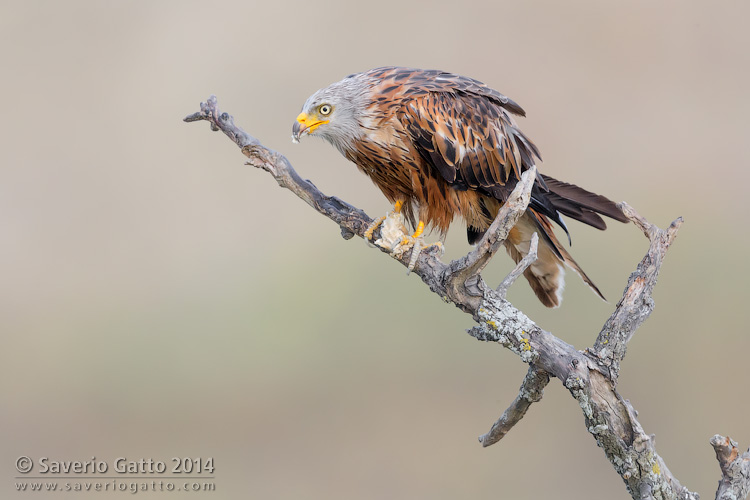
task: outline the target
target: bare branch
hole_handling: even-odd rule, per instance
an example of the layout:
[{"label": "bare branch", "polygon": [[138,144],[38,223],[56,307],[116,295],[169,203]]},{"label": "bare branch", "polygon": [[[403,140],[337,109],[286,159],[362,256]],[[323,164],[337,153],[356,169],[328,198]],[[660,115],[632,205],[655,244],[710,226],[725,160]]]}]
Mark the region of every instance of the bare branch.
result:
[{"label": "bare branch", "polygon": [[479,440],[483,447],[487,447],[499,441],[521,420],[532,403],[539,402],[542,398],[544,389],[549,382],[550,378],[548,373],[531,364],[519,390],[519,394],[505,411],[501,417],[493,424],[489,432],[479,437]]},{"label": "bare branch", "polygon": [[603,327],[597,338],[593,348],[590,352],[600,360],[600,364],[608,369],[609,375],[616,384],[619,373],[620,363],[625,356],[627,344],[639,326],[648,318],[654,307],[652,295],[665,254],[675,238],[678,230],[683,221],[681,217],[672,222],[667,230],[662,230],[647,221],[626,203],[622,202],[618,206],[623,212],[650,240],[650,247],[646,255],[629,278],[627,286],[614,311]]},{"label": "bare branch", "polygon": [[538,233],[534,232],[532,236],[528,254],[522,258],[515,267],[505,278],[495,290],[505,299],[508,290],[512,285],[524,272],[529,266],[537,260],[538,240]]},{"label": "bare branch", "polygon": [[714,448],[722,473],[722,477],[720,481],[716,496],[716,500],[738,500],[746,498],[750,492],[750,449],[744,453],[740,454],[736,443],[728,437],[724,437],[718,434],[711,438],[710,443]]},{"label": "bare branch", "polygon": [[[544,373],[557,377],[581,406],[586,426],[625,483],[632,498],[697,499],[697,495],[684,488],[671,473],[655,450],[653,438],[644,432],[631,405],[616,390],[616,380],[626,343],[653,308],[651,294],[665,253],[674,238],[682,219],[676,220],[665,232],[646,222],[624,204],[623,211],[652,239],[649,252],[633,274],[617,309],[600,334],[593,349],[582,352],[541,328],[508,302],[501,293],[487,286],[478,274],[496,250],[526,206],[535,171],[531,169],[513,192],[519,202],[509,200],[476,250],[463,258],[445,265],[431,252],[421,252],[414,271],[432,291],[471,315],[479,323],[468,332],[480,340],[500,343],[518,355],[525,362],[533,366],[539,378]],[[372,221],[364,212],[334,197],[324,196],[311,182],[301,179],[284,156],[264,147],[254,138],[235,126],[230,115],[219,112],[214,96],[201,106],[201,112],[187,117],[187,121],[208,120],[214,130],[221,130],[239,145],[251,164],[270,172],[280,185],[289,189],[319,212],[339,224],[345,237],[362,236]],[[525,403],[515,401],[504,424],[502,417],[497,427],[505,430]],[[408,253],[398,260],[406,267]]]}]

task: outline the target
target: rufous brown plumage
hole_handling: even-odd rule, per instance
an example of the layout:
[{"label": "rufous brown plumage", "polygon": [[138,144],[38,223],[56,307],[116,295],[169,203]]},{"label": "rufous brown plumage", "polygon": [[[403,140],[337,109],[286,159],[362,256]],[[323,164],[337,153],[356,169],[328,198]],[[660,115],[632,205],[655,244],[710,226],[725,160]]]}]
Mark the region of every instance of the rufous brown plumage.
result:
[{"label": "rufous brown plumage", "polygon": [[[511,115],[525,116],[524,110],[512,100],[476,80],[446,72],[395,67],[384,67],[352,75],[317,92],[308,99],[293,128],[293,136],[296,141],[305,133],[325,138],[372,180],[392,203],[400,202],[403,211],[414,226],[419,220],[445,234],[456,215],[466,220],[469,243],[476,243],[488,228],[524,171],[541,159],[536,146],[517,127]],[[599,229],[607,228],[601,215],[623,222],[628,221],[612,201],[578,187],[540,174],[535,181],[529,207],[510,233],[505,245],[510,256],[517,262],[527,253],[533,232],[540,233],[538,259],[523,273],[543,305],[554,307],[560,305],[565,264],[574,269],[600,297],[600,292],[555,236],[551,221],[568,231],[561,217],[565,215]]]}]

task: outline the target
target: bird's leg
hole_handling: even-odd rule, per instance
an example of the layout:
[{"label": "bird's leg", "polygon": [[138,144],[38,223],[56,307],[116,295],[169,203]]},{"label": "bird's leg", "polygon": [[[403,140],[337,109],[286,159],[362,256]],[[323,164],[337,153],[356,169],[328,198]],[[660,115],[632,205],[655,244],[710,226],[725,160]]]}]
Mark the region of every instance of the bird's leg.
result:
[{"label": "bird's leg", "polygon": [[412,235],[411,237],[414,238],[418,238],[423,234],[425,223],[421,220],[420,220],[415,231]]}]

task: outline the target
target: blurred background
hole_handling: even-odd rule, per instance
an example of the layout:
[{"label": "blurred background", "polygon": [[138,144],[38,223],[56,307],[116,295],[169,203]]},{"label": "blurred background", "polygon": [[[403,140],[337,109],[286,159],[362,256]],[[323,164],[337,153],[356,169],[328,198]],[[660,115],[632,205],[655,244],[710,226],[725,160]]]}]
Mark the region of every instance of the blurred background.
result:
[{"label": "blurred background", "polygon": [[[477,498],[629,499],[623,484],[585,428],[580,408],[555,379],[542,400],[501,443],[484,450],[476,441],[514,398],[527,367],[510,352],[467,336],[472,319],[428,292],[418,279],[359,239],[343,241],[339,229],[245,161],[235,144],[203,123],[182,123],[212,92],[243,128],[288,157],[304,178],[376,216],[391,208],[373,184],[327,144],[310,138],[292,146],[290,128],[308,94],[348,74],[385,64],[444,69],[479,79],[519,102],[529,115],[519,123],[542,151],[542,172],[633,205],[643,216],[663,228],[680,215],[686,221],[665,262],[655,294],[656,310],[630,343],[618,388],[633,404],[673,474],[692,490],[712,498],[720,473],[708,438],[719,432],[750,446],[748,367],[750,337],[744,321],[750,241],[746,224],[750,124],[748,2],[653,1],[618,2],[347,2],[193,1],[105,2],[69,0],[65,2],[7,1],[0,4],[0,88],[5,118],[0,125],[0,384],[2,400],[0,443],[4,499],[29,496],[15,493],[16,457],[70,461],[186,457],[214,457],[216,492],[194,495],[215,498]],[[546,310],[522,281],[508,297],[542,327],[581,349],[591,345],[649,244],[636,227],[614,223],[603,233],[571,221],[573,255],[611,301],[602,302],[571,272],[561,309]],[[460,222],[447,241],[447,260],[469,251]],[[510,259],[500,254],[483,276],[497,284],[511,267]]]}]

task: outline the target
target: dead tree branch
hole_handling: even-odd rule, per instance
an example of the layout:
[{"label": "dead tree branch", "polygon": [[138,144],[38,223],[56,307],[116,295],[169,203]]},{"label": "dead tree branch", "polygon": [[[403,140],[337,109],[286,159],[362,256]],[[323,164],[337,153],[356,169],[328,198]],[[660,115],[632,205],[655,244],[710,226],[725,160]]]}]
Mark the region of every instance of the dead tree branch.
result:
[{"label": "dead tree branch", "polygon": [[519,393],[509,407],[497,421],[492,426],[489,432],[479,437],[479,440],[483,447],[487,447],[501,440],[510,430],[516,424],[521,420],[532,403],[540,401],[543,395],[543,391],[550,379],[548,373],[531,364],[520,388]]},{"label": "dead tree branch", "polygon": [[[677,218],[665,232],[650,224],[627,205],[621,205],[624,212],[650,239],[649,251],[631,276],[623,296],[597,338],[593,347],[582,352],[541,328],[506,300],[504,291],[523,270],[512,272],[497,291],[484,283],[479,274],[525,209],[536,171],[532,168],[523,178],[476,249],[466,256],[446,264],[440,261],[435,251],[424,251],[419,254],[414,271],[431,290],[471,315],[478,324],[468,332],[479,340],[499,343],[518,355],[530,368],[516,399],[488,434],[479,439],[485,447],[497,441],[521,418],[532,402],[538,400],[549,376],[557,377],[581,406],[587,428],[623,480],[632,498],[681,499],[698,499],[697,495],[681,485],[655,450],[653,437],[646,434],[637,419],[637,412],[616,390],[617,379],[628,341],[653,309],[652,291],[665,254],[675,237],[682,220]],[[259,141],[234,125],[232,117],[218,110],[216,98],[212,97],[201,105],[201,111],[186,117],[185,121],[208,120],[213,130],[221,130],[235,142],[249,159],[248,163],[269,172],[281,186],[290,190],[316,210],[338,224],[345,239],[355,236],[362,237],[372,221],[363,211],[334,197],[324,195],[310,181],[302,180],[284,156],[263,146]],[[717,498],[744,498],[750,488],[749,456],[717,451],[723,474]],[[406,267],[410,256],[408,251],[397,259]]]},{"label": "dead tree branch", "polygon": [[750,449],[742,454],[740,454],[736,443],[728,437],[724,437],[717,434],[709,441],[714,448],[722,472],[722,476],[716,496],[716,500],[733,500],[746,498],[750,490]]},{"label": "dead tree branch", "polygon": [[651,313],[654,307],[651,293],[657,281],[659,271],[667,250],[674,240],[683,221],[681,217],[672,222],[666,230],[662,230],[647,221],[639,215],[626,203],[622,202],[618,205],[627,217],[642,230],[651,243],[648,253],[639,264],[635,272],[630,275],[627,286],[614,311],[599,334],[593,347],[589,352],[597,357],[601,366],[608,368],[610,377],[616,385],[620,364],[626,353],[626,347],[636,330]]}]

